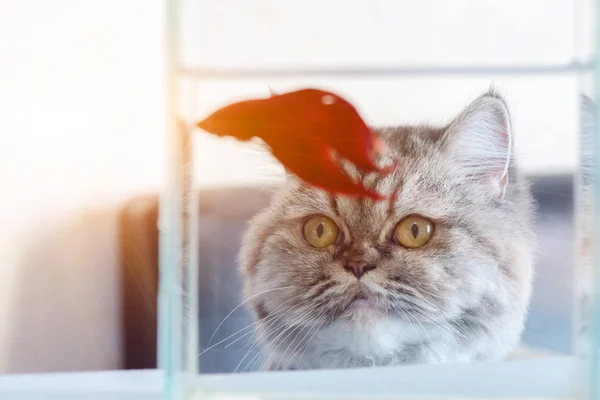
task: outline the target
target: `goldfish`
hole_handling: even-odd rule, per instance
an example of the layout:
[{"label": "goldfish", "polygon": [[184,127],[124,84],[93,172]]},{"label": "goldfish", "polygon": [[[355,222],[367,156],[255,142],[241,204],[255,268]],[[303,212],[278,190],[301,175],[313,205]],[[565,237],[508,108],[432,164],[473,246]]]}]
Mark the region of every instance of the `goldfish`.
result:
[{"label": "goldfish", "polygon": [[280,94],[272,92],[270,97],[244,100],[220,108],[196,124],[201,129],[211,134],[221,137],[229,136],[241,141],[248,141],[254,138],[259,138],[267,145],[275,158],[290,172],[308,184],[335,195],[357,196],[380,200],[386,197],[365,187],[345,173],[338,160],[342,158],[352,163],[362,172],[388,173],[396,166],[380,167],[375,164],[376,155],[384,149],[384,145],[380,138],[367,125],[352,104],[339,95],[323,90],[308,88]]}]

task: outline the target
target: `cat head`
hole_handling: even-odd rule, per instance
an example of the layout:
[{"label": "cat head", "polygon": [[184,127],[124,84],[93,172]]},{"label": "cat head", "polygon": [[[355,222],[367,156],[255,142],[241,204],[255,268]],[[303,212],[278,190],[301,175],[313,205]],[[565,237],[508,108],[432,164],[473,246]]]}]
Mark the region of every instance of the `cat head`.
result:
[{"label": "cat head", "polygon": [[324,326],[340,319],[353,321],[383,318],[413,321],[428,324],[438,321],[475,325],[506,313],[517,314],[515,330],[518,337],[530,295],[534,240],[532,216],[532,202],[527,186],[517,172],[513,154],[513,137],[508,109],[504,100],[492,91],[479,97],[445,127],[407,126],[376,129],[388,148],[378,161],[382,165],[398,162],[398,170],[385,177],[363,173],[345,164],[346,172],[370,188],[390,196],[390,201],[333,197],[291,178],[274,198],[270,206],[253,219],[245,236],[240,257],[241,269],[245,279],[248,303],[258,319],[274,322],[260,325],[268,340],[282,326]]}]

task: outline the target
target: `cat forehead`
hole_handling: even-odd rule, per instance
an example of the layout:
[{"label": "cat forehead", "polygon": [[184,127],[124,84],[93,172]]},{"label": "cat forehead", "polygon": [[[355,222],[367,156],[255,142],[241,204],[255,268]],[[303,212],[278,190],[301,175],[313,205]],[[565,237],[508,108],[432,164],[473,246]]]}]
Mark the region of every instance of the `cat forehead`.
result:
[{"label": "cat forehead", "polygon": [[345,163],[344,168],[351,177],[362,182],[366,187],[388,196],[395,196],[398,201],[413,201],[424,200],[427,195],[433,196],[447,194],[447,186],[457,179],[459,175],[451,158],[447,154],[442,142],[443,135],[445,131],[443,128],[433,128],[426,126],[410,126],[406,127],[383,128],[375,131],[384,139],[388,149],[379,156],[377,162],[379,166],[386,166],[396,162],[397,170],[385,177],[375,173],[361,175],[354,166]]},{"label": "cat forehead", "polygon": [[385,141],[389,148],[397,153],[408,155],[418,156],[425,152],[433,146],[436,147],[442,138],[446,128],[444,127],[435,127],[427,125],[409,125],[405,126],[399,126],[376,128],[371,129]]},{"label": "cat forehead", "polygon": [[397,216],[398,213],[426,213],[439,215],[441,211],[447,209],[450,199],[440,196],[447,193],[447,187],[453,180],[451,165],[444,156],[439,144],[444,129],[437,129],[423,126],[374,129],[387,143],[388,150],[379,156],[377,162],[382,166],[398,161],[398,169],[385,177],[375,173],[362,174],[351,164],[341,161],[342,169],[356,181],[383,194],[390,196],[393,200],[375,202],[368,200],[347,198],[345,197],[333,198],[321,191],[296,182],[291,183],[287,188],[284,200],[287,215],[296,214],[301,215],[323,213],[327,214],[338,213],[342,217],[351,221],[382,220]]},{"label": "cat forehead", "polygon": [[431,173],[428,168],[422,169],[415,166],[415,171],[398,172],[385,178],[377,183],[377,190],[390,194],[389,200],[375,201],[368,199],[359,199],[342,196],[332,197],[321,191],[300,185],[290,190],[285,197],[284,205],[281,209],[282,217],[295,219],[320,214],[338,218],[351,228],[360,228],[367,223],[376,226],[384,225],[391,220],[397,220],[408,215],[417,214],[436,219],[442,219],[455,212],[456,205],[460,202],[460,195],[452,190],[452,180],[444,178],[439,174]]}]

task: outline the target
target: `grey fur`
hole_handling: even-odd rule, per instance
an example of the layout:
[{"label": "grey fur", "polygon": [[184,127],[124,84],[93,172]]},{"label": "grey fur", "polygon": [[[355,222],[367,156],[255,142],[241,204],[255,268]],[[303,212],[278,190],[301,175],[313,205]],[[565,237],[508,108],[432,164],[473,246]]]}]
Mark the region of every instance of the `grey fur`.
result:
[{"label": "grey fur", "polygon": [[[392,196],[392,201],[375,202],[340,197],[333,198],[294,179],[289,179],[268,208],[254,218],[245,236],[240,256],[241,271],[245,280],[245,294],[258,318],[263,316],[257,330],[266,354],[265,369],[300,369],[492,360],[504,358],[519,341],[530,300],[535,239],[533,228],[533,204],[528,185],[518,171],[512,152],[513,141],[509,113],[505,102],[497,93],[489,92],[477,98],[447,127],[408,126],[377,129],[389,148],[377,161],[383,165],[393,161],[400,161],[399,170],[384,178],[371,174],[363,174],[346,164],[348,174],[381,192]],[[406,249],[392,242],[393,231],[400,220],[409,214],[418,214],[436,221],[435,233],[427,245],[417,249]],[[325,214],[340,226],[340,241],[326,250],[311,248],[302,237],[302,225],[308,216]],[[343,268],[346,259],[358,254],[377,267],[358,280]],[[365,294],[378,308],[353,310],[345,308],[356,296]]]}]

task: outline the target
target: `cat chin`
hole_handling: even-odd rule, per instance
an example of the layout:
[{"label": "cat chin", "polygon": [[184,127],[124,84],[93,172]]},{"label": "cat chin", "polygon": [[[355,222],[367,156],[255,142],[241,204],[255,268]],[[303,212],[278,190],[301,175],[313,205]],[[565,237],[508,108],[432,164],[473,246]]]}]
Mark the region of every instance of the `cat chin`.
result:
[{"label": "cat chin", "polygon": [[350,314],[363,313],[371,313],[376,314],[380,316],[384,314],[385,310],[384,308],[372,299],[364,298],[355,298],[346,307],[346,312]]},{"label": "cat chin", "polygon": [[350,304],[347,309],[351,312],[378,312],[379,308],[377,304],[371,300],[365,299],[357,299]]},{"label": "cat chin", "polygon": [[283,369],[343,368],[373,366],[394,365],[398,363],[395,357],[404,346],[423,341],[435,333],[424,333],[424,327],[411,324],[398,317],[383,313],[379,313],[361,306],[360,309],[352,310],[335,320],[331,325],[319,331],[301,359],[295,359],[296,365],[286,365],[286,360],[282,360]]},{"label": "cat chin", "polygon": [[375,323],[384,318],[384,313],[372,308],[370,305],[352,305],[341,318],[343,320],[348,321],[353,325],[357,325],[356,328],[358,328],[366,324],[371,324]]},{"label": "cat chin", "polygon": [[393,317],[384,313],[366,309],[353,311],[344,317],[340,318],[327,328],[320,332],[319,337],[329,347],[343,347],[353,352],[370,354],[373,350],[378,349],[386,351],[398,348],[401,343],[406,342],[423,341],[425,338],[422,328],[409,323],[398,317]]}]

